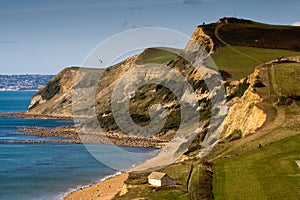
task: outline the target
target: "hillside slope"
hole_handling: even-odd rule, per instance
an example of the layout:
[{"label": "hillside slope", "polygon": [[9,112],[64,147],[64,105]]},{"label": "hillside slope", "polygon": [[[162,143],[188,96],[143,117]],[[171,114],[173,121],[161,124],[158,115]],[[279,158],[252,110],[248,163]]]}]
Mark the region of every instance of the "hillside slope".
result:
[{"label": "hillside slope", "polygon": [[[104,70],[101,77],[96,85],[95,108],[97,119],[104,131],[115,133],[120,131],[112,113],[111,102],[113,91],[118,82],[129,71],[135,69],[142,64],[159,63],[164,68],[176,69],[191,85],[197,99],[197,110],[200,114],[200,125],[204,128],[196,136],[189,146],[182,145],[182,149],[188,149],[180,161],[159,170],[169,173],[179,180],[179,185],[155,190],[144,182],[147,173],[137,174],[131,173],[124,193],[115,199],[123,199],[142,198],[164,199],[171,195],[173,199],[212,199],[212,180],[214,184],[214,197],[222,199],[223,195],[227,196],[233,191],[236,199],[245,199],[248,189],[255,189],[256,185],[249,183],[243,187],[239,187],[245,182],[245,176],[239,173],[233,173],[227,166],[238,166],[234,169],[248,174],[250,178],[257,179],[255,173],[246,172],[239,164],[239,157],[244,161],[251,158],[251,165],[246,168],[260,173],[260,177],[267,177],[266,182],[260,180],[255,182],[267,185],[272,181],[263,173],[270,169],[266,167],[261,171],[257,169],[263,166],[258,161],[265,155],[256,150],[263,147],[263,152],[271,155],[272,148],[276,149],[287,146],[280,141],[287,142],[292,145],[297,144],[285,138],[292,137],[299,134],[299,106],[300,92],[298,87],[300,46],[300,27],[268,25],[251,21],[232,18],[224,18],[215,23],[198,26],[186,48],[178,55],[171,54],[165,50],[155,48],[147,49],[142,53]],[[152,121],[149,112],[154,104],[160,104],[165,110],[167,115],[166,122],[159,133],[153,137],[168,141],[172,139],[181,122],[181,106],[180,101],[169,88],[165,87],[161,84],[147,84],[135,90],[128,90],[124,99],[130,99],[129,112],[133,121],[142,127],[146,126]],[[75,110],[78,115],[89,116],[88,108],[84,103],[72,101],[72,88],[89,88],[92,83],[76,82],[82,76],[76,67],[64,70],[47,84],[33,99],[28,113],[58,115],[72,115],[72,103],[82,105]],[[226,104],[229,108],[226,116],[218,116],[215,124],[208,124],[213,114],[218,114],[225,111],[212,106],[212,98],[218,94],[209,90],[202,74],[191,65],[203,63],[195,59],[190,63],[179,55],[203,53],[197,44],[201,44],[213,59],[204,59],[203,65],[210,65],[215,62],[221,73],[226,94]],[[216,142],[216,146],[205,159],[199,159],[199,155],[205,157],[207,152],[200,151],[203,144]],[[154,77],[156,72],[146,71],[144,79],[150,79]],[[133,82],[142,82],[133,72],[128,77]],[[205,141],[207,135],[213,135],[219,131],[221,136]],[[275,184],[278,192],[283,186],[284,180]],[[264,197],[261,193],[267,190],[260,189],[257,198]],[[292,190],[299,188],[297,179]],[[215,78],[212,73],[208,73],[210,81]],[[280,152],[273,152],[272,156],[277,156]],[[292,167],[284,163],[284,168]],[[280,173],[274,173],[273,176],[280,176]],[[188,97],[184,102],[190,104]],[[186,91],[180,91],[183,97]],[[76,100],[84,100],[83,96]],[[123,87],[129,88],[128,84]],[[173,80],[175,86],[177,82]],[[296,158],[294,154],[291,158]]]},{"label": "hillside slope", "polygon": [[[297,51],[299,27],[295,27],[268,25],[250,21],[232,18],[222,18],[216,23],[198,26],[186,47],[182,53],[192,55],[200,51],[199,44],[207,51],[208,55],[212,55],[213,61],[208,59],[204,60],[204,65],[210,65],[214,60],[222,75],[226,91],[226,97],[231,101],[227,103],[231,108],[224,123],[224,132],[227,136],[236,130],[241,130],[243,136],[252,133],[266,121],[266,114],[257,104],[263,101],[252,89],[247,89],[249,85],[255,84],[257,73],[252,74],[255,66],[259,66],[269,61],[292,55],[300,55]],[[65,69],[55,77],[33,97],[28,113],[33,114],[41,114],[59,116],[72,116],[74,111],[71,106],[76,105],[76,116],[88,117],[91,106],[87,107],[88,103],[84,103],[84,97],[73,99],[73,88],[84,88],[96,86],[95,103],[95,113],[102,128],[106,131],[121,131],[117,125],[112,114],[111,105],[111,96],[117,82],[129,71],[141,65],[151,63],[158,63],[179,71],[189,82],[195,92],[199,106],[198,110],[201,114],[201,121],[209,120],[211,111],[211,96],[203,77],[190,63],[180,56],[179,49],[177,55],[163,48],[149,48],[139,55],[131,57],[120,63],[103,70],[100,78],[94,77],[92,83],[84,83],[84,81],[78,81],[84,70],[78,72],[78,68],[74,67]],[[176,131],[179,127],[181,118],[181,111],[178,99],[170,89],[158,84],[147,84],[135,91],[127,91],[130,99],[129,109],[132,120],[140,126],[144,126],[150,123],[149,108],[155,104],[161,104],[168,116],[165,124],[159,135],[167,140],[173,137],[167,133]],[[274,46],[273,42],[286,33],[297,37],[287,41],[279,41]],[[129,79],[135,82],[140,81],[136,74],[131,74]],[[146,79],[150,79],[157,75],[149,71]],[[233,97],[242,97],[245,91],[246,96],[238,100]],[[229,38],[231,34],[236,34],[235,38]],[[252,38],[262,38],[258,42]],[[233,55],[235,59],[230,59]]]},{"label": "hillside slope", "polygon": [[214,179],[213,177],[214,193],[215,199],[256,199],[299,199],[300,195],[299,191],[300,183],[299,175],[300,170],[295,161],[299,159],[300,125],[300,91],[298,85],[300,69],[300,63],[288,62],[282,63],[275,63],[264,66],[260,71],[259,75],[262,82],[266,87],[257,88],[256,92],[265,100],[258,105],[268,114],[267,119],[265,124],[253,134],[249,135],[241,140],[236,138],[230,142],[226,139],[218,145],[214,152],[209,156],[213,163]]},{"label": "hillside slope", "polygon": [[239,89],[233,93],[236,97],[229,100],[230,110],[223,123],[224,131],[222,136],[213,150],[206,158],[202,159],[196,156],[201,144],[201,139],[195,140],[186,154],[180,161],[158,170],[168,174],[180,183],[175,187],[154,188],[144,183],[149,173],[132,173],[127,181],[122,193],[114,198],[120,200],[128,200],[133,198],[160,199],[254,199],[299,199],[299,194],[300,181],[299,177],[300,171],[295,161],[299,160],[300,106],[300,91],[298,85],[300,68],[299,57],[272,61],[259,67],[249,76],[245,79],[238,81]]},{"label": "hillside slope", "polygon": [[[222,18],[216,23],[198,26],[191,38],[191,40],[184,51],[190,53],[200,51],[199,44],[211,55],[225,80],[229,78],[227,82],[227,97],[231,98],[237,95],[235,90],[241,91],[240,97],[246,90],[249,83],[241,81],[232,81],[230,80],[242,79],[254,72],[254,67],[268,61],[292,55],[299,55],[296,46],[298,46],[300,27],[295,27],[268,25],[246,20],[231,18]],[[148,49],[139,55],[133,56],[118,64],[104,70],[99,81],[95,100],[98,119],[102,127],[109,131],[116,131],[118,128],[111,113],[110,102],[113,89],[117,81],[128,71],[135,68],[140,64],[155,63],[166,63],[166,66],[178,69],[189,81],[195,91],[200,107],[200,111],[207,114],[201,115],[208,120],[210,111],[207,87],[201,76],[188,62],[165,49]],[[72,116],[72,103],[77,104],[77,102],[72,102],[72,92],[75,82],[78,82],[78,68],[67,68],[60,73],[55,77],[42,89],[33,98],[29,108],[28,113],[33,114],[43,114],[61,116]],[[135,91],[135,95],[131,96],[130,105],[131,116],[135,122],[141,125],[147,125],[150,119],[148,114],[148,110],[153,104],[163,102],[162,106],[167,110],[168,118],[163,131],[177,130],[180,118],[180,110],[178,102],[176,98],[168,88],[152,85],[147,85]],[[274,46],[274,41],[286,34],[295,36],[291,41],[278,41]],[[76,111],[84,116],[87,108],[83,108]],[[250,122],[249,128],[255,130],[252,126]],[[206,60],[208,65],[212,61]],[[238,49],[243,46],[244,49]],[[231,37],[234,33],[235,37]],[[260,40],[256,41],[258,37]]]},{"label": "hillside slope", "polygon": [[73,86],[75,83],[78,71],[78,67],[70,67],[72,68],[67,68],[63,70],[57,75],[50,80],[45,86],[36,93],[32,99],[28,109],[28,114],[37,114],[46,115],[59,116],[68,117],[72,116],[72,102]]}]

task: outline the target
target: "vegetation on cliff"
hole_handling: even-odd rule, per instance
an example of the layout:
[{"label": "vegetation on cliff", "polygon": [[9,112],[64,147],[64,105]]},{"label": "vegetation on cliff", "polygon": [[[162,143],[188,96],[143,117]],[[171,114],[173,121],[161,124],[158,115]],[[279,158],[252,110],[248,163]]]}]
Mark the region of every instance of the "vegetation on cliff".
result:
[{"label": "vegetation on cliff", "polygon": [[[95,97],[97,118],[102,128],[108,132],[121,132],[114,119],[111,108],[111,96],[117,81],[128,71],[135,68],[140,64],[155,63],[163,63],[165,67],[169,67],[180,72],[191,85],[196,95],[199,106],[196,110],[200,113],[203,130],[198,133],[187,151],[177,163],[160,169],[177,179],[179,184],[171,187],[153,188],[146,183],[147,173],[138,174],[134,173],[129,175],[127,193],[115,199],[149,198],[154,199],[210,199],[214,197],[218,199],[225,197],[236,199],[251,199],[273,198],[275,194],[280,194],[277,199],[283,198],[296,199],[299,195],[296,190],[299,186],[299,173],[293,164],[297,153],[296,149],[300,131],[299,120],[299,65],[300,47],[300,27],[268,25],[247,20],[231,18],[223,18],[216,23],[198,26],[191,38],[203,46],[209,52],[217,66],[221,71],[226,92],[228,113],[221,125],[216,127],[208,123],[213,113],[220,112],[212,108],[211,95],[203,78],[191,64],[178,55],[171,53],[167,49],[155,48],[147,49],[142,53],[104,70],[97,86],[97,92]],[[180,125],[181,115],[181,109],[180,104],[174,93],[162,84],[148,84],[141,87],[132,95],[128,95],[130,99],[129,111],[134,122],[141,126],[145,126],[151,122],[149,111],[150,107],[156,104],[161,104],[168,116],[164,127],[155,137],[169,142]],[[66,91],[73,89],[78,69],[66,69],[51,81],[33,98],[29,113],[52,114],[73,114],[70,108],[72,101],[72,93]],[[205,137],[212,130],[216,131],[219,127],[223,128],[221,137],[214,140],[218,143],[212,152],[205,159],[199,159],[200,148]],[[193,52],[198,51],[191,41],[183,52]],[[272,191],[256,185],[272,185]],[[281,192],[290,183],[294,184],[288,190]],[[77,112],[84,114],[87,108],[83,107]],[[272,176],[280,177],[276,182],[272,182]],[[281,168],[275,169],[271,167],[279,163]],[[208,59],[203,62],[208,65],[213,61]],[[259,160],[269,161],[271,165],[263,163]],[[288,150],[277,150],[288,146]],[[88,88],[90,83],[86,83],[84,88]],[[139,81],[132,76],[133,81]]]}]

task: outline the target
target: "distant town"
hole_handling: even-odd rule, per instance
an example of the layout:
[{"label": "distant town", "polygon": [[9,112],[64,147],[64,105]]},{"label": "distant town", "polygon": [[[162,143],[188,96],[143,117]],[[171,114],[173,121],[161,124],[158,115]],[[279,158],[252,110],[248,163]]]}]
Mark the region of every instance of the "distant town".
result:
[{"label": "distant town", "polygon": [[48,81],[54,77],[54,75],[45,75],[35,74],[33,75],[0,75],[0,91],[36,91],[43,87]]}]

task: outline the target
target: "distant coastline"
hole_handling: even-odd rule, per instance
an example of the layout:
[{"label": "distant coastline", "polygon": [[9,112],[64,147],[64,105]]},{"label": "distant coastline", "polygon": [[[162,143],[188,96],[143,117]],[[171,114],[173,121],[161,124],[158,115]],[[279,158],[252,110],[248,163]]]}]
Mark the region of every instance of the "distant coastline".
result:
[{"label": "distant coastline", "polygon": [[0,91],[6,91],[10,92],[21,91],[37,91],[40,89],[55,76],[53,75],[31,74],[19,75],[1,75],[0,73]]},{"label": "distant coastline", "polygon": [[30,90],[11,90],[3,88],[2,89],[1,87],[0,92],[35,92],[40,91],[38,89]]}]

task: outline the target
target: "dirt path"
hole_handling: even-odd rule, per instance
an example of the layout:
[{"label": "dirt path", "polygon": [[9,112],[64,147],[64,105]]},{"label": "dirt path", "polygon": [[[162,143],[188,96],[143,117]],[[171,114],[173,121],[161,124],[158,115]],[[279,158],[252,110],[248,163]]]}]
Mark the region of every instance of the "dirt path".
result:
[{"label": "dirt path", "polygon": [[247,57],[258,62],[258,63],[262,63],[264,62],[254,57],[244,53],[244,52],[238,50],[234,48],[229,44],[224,41],[220,36],[218,32],[220,28],[226,25],[227,24],[222,24],[218,26],[215,29],[214,35],[215,35],[218,40],[226,46],[229,47],[229,48],[237,53],[238,53]]}]

